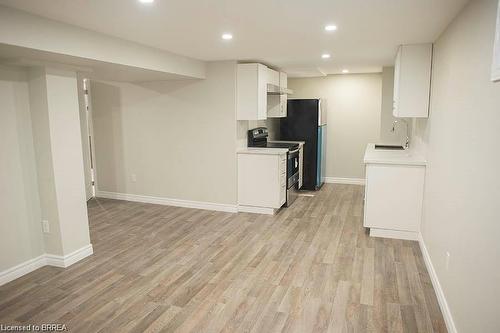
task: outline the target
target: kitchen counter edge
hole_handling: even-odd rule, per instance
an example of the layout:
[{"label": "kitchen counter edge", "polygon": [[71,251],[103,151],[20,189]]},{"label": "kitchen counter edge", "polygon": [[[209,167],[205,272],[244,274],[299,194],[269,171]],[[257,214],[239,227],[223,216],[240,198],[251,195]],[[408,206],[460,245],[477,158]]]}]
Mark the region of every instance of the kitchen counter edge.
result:
[{"label": "kitchen counter edge", "polygon": [[407,165],[426,166],[427,162],[426,158],[421,154],[417,152],[410,149],[408,152],[407,150],[401,151],[379,150],[375,150],[375,144],[371,143],[367,145],[364,156],[364,164],[380,164],[403,165]]},{"label": "kitchen counter edge", "polygon": [[288,153],[288,149],[283,148],[250,148],[246,147],[248,148],[241,148],[237,149],[237,154],[250,154],[269,155],[280,155]]}]

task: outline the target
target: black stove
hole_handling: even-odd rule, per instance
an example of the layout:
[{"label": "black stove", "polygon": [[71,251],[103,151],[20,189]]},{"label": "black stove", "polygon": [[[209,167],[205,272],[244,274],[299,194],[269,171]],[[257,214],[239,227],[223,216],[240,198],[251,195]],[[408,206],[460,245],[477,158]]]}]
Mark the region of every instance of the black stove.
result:
[{"label": "black stove", "polygon": [[280,142],[276,141],[277,142],[268,142],[268,129],[264,127],[257,127],[259,128],[252,129],[248,131],[248,147],[274,148],[282,148],[289,149],[289,151],[294,151],[299,149],[299,143]]},{"label": "black stove", "polygon": [[296,150],[299,148],[299,144],[295,143],[279,142],[267,142],[265,147],[268,148],[287,148],[291,151]]},{"label": "black stove", "polygon": [[287,168],[286,172],[287,180],[286,201],[285,206],[290,206],[297,196],[299,177],[299,165],[300,161],[299,148],[299,143],[284,142],[280,141],[268,142],[268,129],[264,127],[258,127],[248,131],[248,147],[261,148],[283,148],[288,149],[287,156]]}]

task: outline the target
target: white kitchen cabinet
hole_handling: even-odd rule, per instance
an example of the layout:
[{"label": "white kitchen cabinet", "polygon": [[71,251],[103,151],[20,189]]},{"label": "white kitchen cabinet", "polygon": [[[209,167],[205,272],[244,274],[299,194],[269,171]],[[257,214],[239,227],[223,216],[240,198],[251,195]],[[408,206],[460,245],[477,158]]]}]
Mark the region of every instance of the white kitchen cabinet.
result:
[{"label": "white kitchen cabinet", "polygon": [[[283,93],[279,95],[268,95],[268,118],[283,118],[287,116],[287,93]],[[287,74],[283,72],[279,72],[279,83],[280,91],[284,92],[287,88]]]},{"label": "white kitchen cabinet", "polygon": [[399,47],[395,62],[394,85],[393,116],[398,117],[420,117],[427,118],[429,113],[430,93],[431,76],[432,56],[433,48],[432,44],[414,44],[412,45],[403,45]]},{"label": "white kitchen cabinet", "polygon": [[287,88],[287,74],[283,72],[279,72],[279,84],[281,88]]},{"label": "white kitchen cabinet", "polygon": [[420,229],[425,171],[425,166],[421,165],[413,165],[370,163],[366,165],[366,180],[364,214],[364,226],[370,229],[370,235],[374,236],[416,240]]},{"label": "white kitchen cabinet", "polygon": [[264,65],[256,63],[249,64],[237,64],[237,120],[265,120],[267,117],[267,84],[269,75],[268,72],[268,68]]},{"label": "white kitchen cabinet", "polygon": [[284,204],[286,200],[286,179],[287,149],[242,149],[238,154],[238,205],[240,211],[267,213],[272,214]]},{"label": "white kitchen cabinet", "polygon": [[278,87],[280,86],[280,73],[277,71],[269,68],[267,69],[268,77],[268,84],[270,84],[274,85]]}]

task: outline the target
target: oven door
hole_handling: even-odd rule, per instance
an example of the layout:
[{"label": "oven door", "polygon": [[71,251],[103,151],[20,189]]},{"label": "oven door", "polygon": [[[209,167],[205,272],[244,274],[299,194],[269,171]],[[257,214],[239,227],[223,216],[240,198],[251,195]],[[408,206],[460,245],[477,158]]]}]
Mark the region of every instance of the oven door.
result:
[{"label": "oven door", "polygon": [[287,188],[291,188],[293,186],[297,183],[298,183],[299,175],[299,149],[295,149],[297,150],[290,151],[288,154],[287,169]]}]

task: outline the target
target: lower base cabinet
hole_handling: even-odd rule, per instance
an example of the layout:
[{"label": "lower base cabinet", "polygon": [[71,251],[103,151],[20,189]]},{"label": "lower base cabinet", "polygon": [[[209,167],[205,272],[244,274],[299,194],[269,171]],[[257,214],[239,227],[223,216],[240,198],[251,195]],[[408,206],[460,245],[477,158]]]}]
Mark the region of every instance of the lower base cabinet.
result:
[{"label": "lower base cabinet", "polygon": [[238,205],[256,207],[276,209],[280,208],[286,202],[286,169],[287,157],[286,152],[278,154],[238,153]]},{"label": "lower base cabinet", "polygon": [[366,180],[364,214],[364,226],[370,229],[370,235],[382,237],[417,240],[422,214],[422,204],[424,187],[425,171],[425,166],[414,165],[377,164],[366,164]]}]

